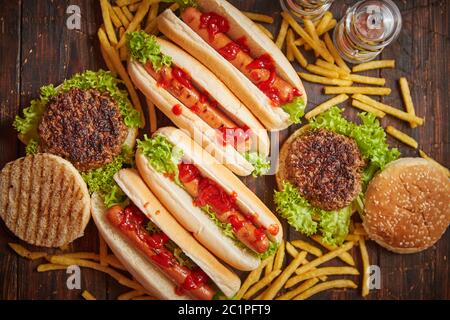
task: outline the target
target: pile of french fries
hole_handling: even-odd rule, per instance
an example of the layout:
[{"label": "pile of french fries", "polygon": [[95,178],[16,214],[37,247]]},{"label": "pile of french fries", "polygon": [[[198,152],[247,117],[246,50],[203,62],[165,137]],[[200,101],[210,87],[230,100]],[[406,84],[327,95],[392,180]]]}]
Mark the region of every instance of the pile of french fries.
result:
[{"label": "pile of french fries", "polygon": [[[414,128],[424,124],[425,120],[416,115],[407,79],[403,76],[399,80],[401,94],[405,107],[405,111],[372,99],[367,95],[382,96],[387,96],[391,94],[391,89],[385,86],[386,82],[384,78],[364,76],[355,73],[370,70],[395,67],[395,60],[378,60],[356,65],[351,69],[340,56],[330,36],[330,32],[336,25],[336,20],[331,12],[327,11],[317,22],[306,19],[302,28],[288,12],[281,12],[282,19],[281,26],[275,43],[281,50],[285,44],[287,59],[292,62],[296,60],[302,68],[309,72],[298,72],[299,76],[306,81],[325,85],[323,89],[324,94],[335,96],[317,106],[305,115],[305,119],[310,119],[338,104],[342,103],[352,97],[351,105],[356,108],[374,114],[377,118],[382,118],[387,114],[409,123],[410,127]],[[410,136],[391,126],[385,128],[387,133],[411,148],[418,149],[419,145],[417,141]],[[307,51],[313,50],[316,60],[314,64],[310,64],[302,53],[300,47]],[[437,164],[439,168],[449,176],[449,170],[426,155],[423,151],[419,150],[420,156]],[[363,84],[357,87],[353,84]]]},{"label": "pile of french fries", "polygon": [[[148,293],[145,288],[140,285],[136,280],[122,273],[124,272],[128,273],[126,269],[114,255],[108,253],[108,247],[102,237],[99,237],[100,244],[98,254],[93,252],[84,252],[62,253],[50,255],[45,252],[34,252],[30,251],[21,245],[16,243],[9,243],[10,248],[20,256],[32,260],[37,260],[45,258],[48,262],[37,265],[37,272],[43,272],[59,270],[66,270],[69,265],[74,265],[99,271],[107,274],[116,280],[120,284],[132,290],[121,295],[116,299],[121,300],[154,300],[155,298]],[[88,290],[83,290],[82,297],[87,300],[94,300],[96,299]],[[64,251],[65,247],[60,250]]]},{"label": "pile of french fries", "polygon": [[[264,260],[258,268],[250,272],[235,297],[236,299],[275,300],[303,300],[323,291],[335,288],[359,288],[354,281],[347,279],[328,279],[329,277],[346,275],[347,276],[357,276],[361,275],[349,250],[359,245],[362,264],[361,292],[364,297],[369,294],[369,258],[365,242],[367,235],[361,224],[351,224],[351,232],[342,246],[338,247],[327,245],[320,236],[314,235],[310,239],[320,245],[323,249],[309,242],[301,240],[283,241],[274,255]],[[326,263],[338,258],[344,266],[321,266]],[[291,256],[290,262],[285,265],[286,256]]]}]

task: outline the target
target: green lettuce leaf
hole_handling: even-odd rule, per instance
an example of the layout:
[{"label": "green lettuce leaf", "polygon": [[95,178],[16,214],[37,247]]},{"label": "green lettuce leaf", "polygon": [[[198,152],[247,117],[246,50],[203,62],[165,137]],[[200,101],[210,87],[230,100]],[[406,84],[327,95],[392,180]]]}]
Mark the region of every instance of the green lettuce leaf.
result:
[{"label": "green lettuce leaf", "polygon": [[144,64],[149,61],[152,63],[153,69],[158,72],[163,66],[170,66],[172,62],[172,58],[164,54],[160,51],[160,47],[156,40],[156,36],[150,35],[143,31],[137,31],[135,32],[127,33],[126,36],[127,44],[130,51],[130,54],[134,60],[138,61]]},{"label": "green lettuce leaf", "polygon": [[26,153],[27,155],[34,154],[38,153],[39,146],[39,142],[38,140],[33,138],[33,139],[30,140],[26,146]]},{"label": "green lettuce leaf", "polygon": [[222,222],[218,219],[216,215],[212,209],[209,205],[207,205],[200,208],[210,217],[210,218],[222,231],[225,235],[226,236],[232,239],[232,240],[240,242],[236,237],[233,231],[232,225],[229,223]]},{"label": "green lettuce leaf", "polygon": [[279,244],[275,242],[271,241],[269,241],[269,247],[265,252],[258,254],[259,258],[262,260],[263,260],[273,255],[277,251]]},{"label": "green lettuce leaf", "polygon": [[291,182],[283,181],[282,191],[275,191],[274,196],[274,200],[277,212],[284,218],[287,219],[288,223],[296,230],[308,236],[315,234],[317,230],[317,223],[312,219],[316,212],[316,209],[309,204],[299,193],[295,186],[290,183]]},{"label": "green lettuce leaf", "polygon": [[46,109],[46,105],[51,97],[56,95],[63,91],[67,91],[73,88],[88,89],[96,89],[102,92],[107,91],[116,102],[119,108],[122,117],[126,126],[130,128],[141,126],[141,120],[139,112],[134,108],[129,100],[127,91],[119,88],[120,80],[116,78],[108,71],[100,70],[96,72],[89,70],[79,74],[76,74],[71,78],[64,81],[61,85],[56,88],[52,84],[41,87],[39,98],[31,101],[30,106],[23,109],[23,117],[16,116],[13,125],[17,131],[21,140],[27,144],[32,140],[39,140],[37,129],[40,121]]},{"label": "green lettuce leaf", "polygon": [[379,169],[383,169],[388,163],[396,159],[400,156],[400,152],[395,148],[390,149],[386,141],[386,133],[374,115],[370,113],[359,113],[358,115],[361,120],[361,124],[356,124],[345,119],[342,115],[343,110],[335,106],[326,112],[319,115],[310,121],[311,127],[316,129],[323,128],[331,130],[337,133],[345,135],[354,139],[358,146],[363,156],[370,161],[372,175]]},{"label": "green lettuce leaf", "polygon": [[304,100],[302,97],[295,97],[292,101],[281,106],[284,111],[289,114],[289,117],[291,122],[296,124],[301,123],[301,117],[303,117],[305,109],[305,105]]},{"label": "green lettuce leaf", "polygon": [[182,10],[188,7],[197,7],[198,5],[196,1],[197,0],[161,0],[161,2],[172,3],[177,3]]},{"label": "green lettuce leaf", "polygon": [[244,158],[253,165],[254,169],[252,173],[253,177],[256,177],[267,174],[269,172],[271,165],[270,160],[256,152],[245,152],[244,154]]},{"label": "green lettuce leaf", "polygon": [[349,231],[350,218],[352,214],[352,209],[351,205],[345,208],[335,211],[328,211],[320,210],[319,228],[322,234],[323,241],[329,245],[333,245],[340,246],[344,241]]},{"label": "green lettuce leaf", "polygon": [[127,198],[123,191],[122,191],[113,178],[114,174],[120,170],[123,167],[127,165],[129,166],[133,164],[133,151],[127,146],[123,146],[121,154],[115,157],[113,161],[99,168],[88,171],[81,174],[88,187],[90,193],[97,192],[104,196],[104,203],[108,208],[116,204],[121,204],[126,202]]},{"label": "green lettuce leaf", "polygon": [[183,152],[181,149],[177,148],[162,135],[156,135],[150,139],[147,135],[144,135],[144,140],[137,140],[137,148],[145,155],[148,160],[150,165],[157,171],[169,176],[173,176],[175,182],[180,186],[183,186],[179,179],[178,165],[183,156]]}]

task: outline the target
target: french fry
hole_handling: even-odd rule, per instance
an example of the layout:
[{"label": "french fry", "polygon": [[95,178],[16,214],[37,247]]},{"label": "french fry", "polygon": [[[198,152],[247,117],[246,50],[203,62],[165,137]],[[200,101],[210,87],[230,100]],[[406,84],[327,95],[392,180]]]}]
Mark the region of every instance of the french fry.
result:
[{"label": "french fry", "polygon": [[358,72],[376,69],[385,68],[394,68],[395,66],[395,60],[376,60],[378,61],[373,61],[360,64],[354,66],[352,69],[353,72]]},{"label": "french fry", "polygon": [[349,280],[345,280],[341,279],[342,280],[334,280],[321,283],[314,286],[294,298],[294,300],[303,300],[308,298],[318,293],[329,289],[336,288],[357,288],[357,286],[353,281]]},{"label": "french fry", "polygon": [[274,21],[273,17],[264,14],[254,13],[255,12],[242,11],[242,13],[250,19],[254,21],[268,23],[268,24],[272,24]]},{"label": "french fry", "polygon": [[268,260],[264,269],[264,275],[266,276],[272,272],[273,268],[273,264],[275,255],[274,254],[267,258],[267,260]]},{"label": "french fry", "polygon": [[266,27],[262,25],[257,23],[258,24],[256,24],[261,31],[268,37],[272,40],[274,39],[273,35],[272,34]]},{"label": "french fry", "polygon": [[303,281],[320,277],[320,276],[337,275],[359,275],[359,271],[353,267],[325,267],[321,268],[318,268],[293,277],[288,280],[285,285],[285,288],[289,288],[294,286],[300,282]]},{"label": "french fry", "polygon": [[345,241],[351,241],[355,242],[355,245],[360,242],[359,241],[360,235],[350,234],[348,234],[345,239]]},{"label": "french fry", "polygon": [[360,237],[359,242],[360,251],[362,260],[363,268],[362,290],[362,296],[364,297],[368,295],[369,293],[369,288],[368,284],[369,280],[369,269],[370,267],[369,258],[365,242],[364,237]]},{"label": "french fry", "polygon": [[305,241],[301,240],[292,240],[291,243],[293,246],[297,248],[305,251],[312,254],[313,255],[318,256],[316,257],[322,256],[322,251],[318,248]]},{"label": "french fry", "polygon": [[132,21],[134,16],[128,9],[126,6],[122,6],[124,7],[121,7],[121,9],[125,16],[127,17],[128,21]]},{"label": "french fry", "polygon": [[305,118],[309,120],[310,119],[338,104],[339,104],[345,101],[349,98],[349,96],[345,94],[341,94],[339,95],[334,97],[322,103],[307,113],[305,114]]},{"label": "french fry", "polygon": [[354,234],[362,236],[367,236],[367,233],[364,228],[362,224],[360,223],[355,223],[355,227],[353,231]]},{"label": "french fry", "polygon": [[118,296],[117,299],[118,300],[130,300],[136,297],[142,296],[146,293],[142,291],[133,290],[128,292],[127,292]]},{"label": "french fry", "polygon": [[250,286],[257,282],[260,278],[263,269],[267,264],[270,261],[267,259],[263,260],[258,267],[250,272],[246,279],[241,286],[241,287],[237,293],[236,292],[235,298],[236,300],[240,300],[244,295],[246,293]]},{"label": "french fry", "polygon": [[264,300],[272,300],[283,286],[289,278],[295,271],[298,268],[302,261],[306,256],[306,251],[302,251],[297,255],[283,271],[280,275],[268,288],[262,298]]},{"label": "french fry", "polygon": [[273,270],[276,270],[281,269],[284,261],[285,255],[285,246],[286,244],[284,240],[282,240],[277,251],[274,259]]},{"label": "french fry", "polygon": [[120,270],[127,271],[127,270],[117,258],[113,255],[108,255],[106,258],[107,263],[111,266],[115,268]]},{"label": "french fry", "polygon": [[300,35],[304,40],[307,43],[317,52],[327,61],[334,64],[334,60],[332,56],[320,46],[315,43],[314,41],[308,34],[295,20],[288,12],[285,11],[281,13],[282,17],[290,24],[294,31]]},{"label": "french fry", "polygon": [[43,258],[47,256],[47,252],[34,252],[30,251],[21,245],[16,243],[8,243],[9,247],[14,251],[20,256],[31,260],[35,260]]},{"label": "french fry", "polygon": [[154,104],[148,99],[146,99],[146,101],[148,109],[149,118],[150,128],[150,132],[152,133],[156,131],[157,129],[157,120],[155,108]]},{"label": "french fry", "polygon": [[120,19],[122,25],[126,28],[127,28],[130,22],[127,17],[124,13],[121,8],[117,6],[113,6],[112,9],[117,17]]},{"label": "french fry", "polygon": [[354,99],[352,99],[352,106],[353,106],[361,110],[372,113],[376,116],[380,118],[382,118],[386,115],[385,114],[384,112],[369,105]]},{"label": "french fry", "polygon": [[[119,50],[119,56],[121,61],[126,61],[128,57],[128,50],[127,46],[122,46]],[[122,28],[119,28],[119,36],[122,37],[125,33],[125,31],[124,27],[120,27]]]},{"label": "french fry", "polygon": [[346,71],[341,68],[322,59],[317,59],[316,61],[316,65],[321,67],[325,69],[328,69],[334,71],[338,73],[340,77],[348,76],[349,74],[350,73]]},{"label": "french fry", "polygon": [[294,56],[292,50],[293,49],[289,46],[287,46],[286,51],[286,56],[288,60],[288,61],[293,62],[294,60]]},{"label": "french fry", "polygon": [[281,270],[280,269],[272,271],[269,275],[268,275],[264,277],[253,285],[245,294],[242,299],[248,300],[263,288],[265,287],[272,282],[272,280],[278,276],[281,272]]},{"label": "french fry", "polygon": [[[322,239],[322,237],[318,235],[314,235],[310,237],[312,238],[311,239],[315,241],[325,248],[330,251],[334,251],[335,250],[339,247],[326,244]],[[353,258],[348,252],[344,252],[338,256],[340,260],[341,260],[349,265],[354,266],[355,266],[355,263]]]},{"label": "french fry", "polygon": [[326,77],[332,79],[338,79],[339,77],[339,73],[335,71],[332,71],[328,69],[323,68],[319,66],[309,64],[306,68],[309,72]]},{"label": "french fry", "polygon": [[91,260],[100,261],[100,259],[99,254],[97,254],[93,252],[75,252],[71,253],[60,254],[57,256],[60,256],[73,259],[86,259]]},{"label": "french fry", "polygon": [[361,94],[354,94],[351,98],[358,100],[378,109],[386,113],[394,116],[402,120],[409,122],[414,122],[419,125],[423,125],[425,119],[407,113],[391,106],[384,104],[373,99],[365,95]]},{"label": "french fry", "polygon": [[[291,243],[287,242],[286,245],[286,250],[291,257],[294,258],[298,255],[299,252],[297,250]],[[309,263],[308,259],[306,258],[302,260],[302,265]],[[318,278],[322,281],[326,281],[327,277],[326,276],[322,276]],[[315,268],[311,269],[313,270],[317,269]]]},{"label": "french fry", "polygon": [[306,281],[302,284],[296,288],[290,291],[289,291],[275,299],[276,300],[289,300],[310,288],[314,286],[319,281],[317,278],[313,278]]},{"label": "french fry", "polygon": [[419,150],[419,155],[423,158],[429,161],[435,165],[449,177],[450,177],[450,170],[432,158],[427,155],[423,150]]},{"label": "french fry", "polygon": [[[146,33],[153,34],[157,34],[158,32],[157,23],[156,19],[154,19],[146,26],[144,30]],[[177,3],[173,3],[168,9],[175,11],[179,8],[179,5]]]},{"label": "french fry", "polygon": [[357,83],[360,83],[373,85],[384,86],[386,82],[385,78],[371,77],[367,76],[363,76],[354,74],[349,74],[351,75],[341,76],[342,79],[350,80]]},{"label": "french fry", "polygon": [[141,1],[142,0],[117,0],[116,3],[116,5],[121,7],[123,6],[127,6],[133,4],[134,4]]},{"label": "french fry", "polygon": [[299,72],[298,71],[299,76],[303,79],[310,82],[323,84],[328,85],[343,86],[347,87],[352,85],[352,81],[348,80],[336,79],[332,79],[325,77],[315,75],[307,73]]},{"label": "french fry", "polygon": [[[415,115],[415,111],[414,106],[411,95],[407,79],[404,77],[399,78],[399,83],[402,96],[405,107],[408,114]],[[413,128],[417,127],[417,124],[413,122],[410,122],[410,127]]]},{"label": "french fry", "polygon": [[294,43],[290,37],[287,42],[288,47],[289,47],[298,63],[304,68],[306,68],[308,64],[306,59],[295,44]]},{"label": "french fry", "polygon": [[136,12],[139,8],[139,6],[143,3],[140,1],[138,2],[137,2],[133,4],[128,5],[128,7],[129,11],[134,12]]},{"label": "french fry", "polygon": [[309,263],[305,265],[302,266],[295,271],[296,274],[299,275],[308,271],[315,267],[336,257],[349,250],[354,246],[354,242],[347,242],[340,247],[335,250],[329,252],[320,257],[313,260]]},{"label": "french fry", "polygon": [[145,291],[145,289],[137,282],[126,277],[120,273],[109,267],[104,267],[97,263],[90,261],[82,259],[78,259],[70,258],[63,256],[51,256],[49,259],[51,263],[55,264],[64,265],[77,265],[81,267],[84,267],[100,271],[106,273],[112,277],[121,284],[132,289],[140,291]]},{"label": "french fry", "polygon": [[[317,31],[317,27],[316,30],[318,34],[320,38],[320,36],[321,36],[325,33],[331,30],[336,26],[337,22],[337,20],[332,18],[324,30]],[[296,45],[304,45],[305,50],[309,50],[311,49],[309,45],[303,41],[299,41],[304,39],[297,39],[296,41]]]},{"label": "french fry", "polygon": [[294,36],[293,32],[291,28],[289,28],[287,32],[287,36],[286,41],[287,45],[286,46],[286,54],[288,61],[292,62],[293,60],[294,62],[294,55],[292,50],[292,46],[290,45],[288,45],[294,41]]},{"label": "french fry", "polygon": [[281,49],[282,47],[286,37],[289,24],[288,23],[285,19],[283,19],[281,24],[279,32],[275,43],[277,46],[277,47]]},{"label": "french fry", "polygon": [[110,5],[108,1],[109,0],[100,0],[103,22],[105,27],[106,33],[111,44],[116,45],[117,43],[117,39],[115,31],[113,26],[112,23],[109,9]]},{"label": "french fry", "polygon": [[158,14],[159,7],[159,3],[155,3],[151,5],[149,12],[147,16],[147,18],[145,26],[147,27],[153,20],[155,20]]},{"label": "french fry", "polygon": [[349,73],[350,73],[350,69],[345,62],[341,57],[338,52],[334,45],[332,40],[327,31],[325,34],[324,32],[324,41],[326,46],[328,50],[335,60],[335,62],[340,68]]},{"label": "french fry", "polygon": [[385,96],[390,95],[391,91],[391,89],[386,87],[355,87],[347,86],[345,87],[324,87],[324,94],[339,94],[343,93],[350,94],[355,94],[360,93],[358,94],[376,95],[380,95]]},{"label": "french fry", "polygon": [[391,126],[387,126],[385,129],[386,132],[398,140],[411,147],[415,149],[419,148],[418,147],[418,142],[414,139],[408,135],[395,128]]},{"label": "french fry", "polygon": [[142,111],[142,107],[136,91],[128,75],[128,74],[120,60],[117,50],[112,47],[108,41],[105,33],[101,27],[98,31],[98,35],[100,42],[109,58],[123,81],[130,95],[133,105],[136,109],[141,115],[141,128],[145,127],[145,121],[144,114]]},{"label": "french fry", "polygon": [[116,28],[119,28],[123,26],[122,22],[115,12],[112,7],[108,1],[108,8],[111,20],[113,24]]},{"label": "french fry", "polygon": [[42,264],[38,265],[37,270],[39,272],[44,272],[58,270],[66,270],[68,266],[55,264],[49,263],[45,264]]},{"label": "french fry", "polygon": [[[316,44],[316,45],[324,50],[327,50],[325,46],[324,46],[319,38],[318,33],[317,35],[316,29],[314,25],[310,19],[304,19],[304,25],[306,30],[312,39]],[[316,51],[316,55],[317,57],[320,53]]]},{"label": "french fry", "polygon": [[322,17],[320,21],[316,27],[316,31],[318,35],[321,35],[328,25],[333,18],[333,14],[329,11],[326,11]]},{"label": "french fry", "polygon": [[82,297],[86,300],[96,300],[96,299],[89,291],[85,290],[82,293]]},{"label": "french fry", "polygon": [[100,265],[101,265],[107,268],[108,264],[106,260],[106,257],[108,253],[108,248],[106,243],[102,236],[99,233],[99,255]]},{"label": "french fry", "polygon": [[[154,0],[142,0],[142,1],[133,19],[129,24],[127,28],[125,33],[129,33],[135,31],[137,26],[140,25],[141,22],[149,10],[151,4],[157,2]],[[117,43],[116,49],[121,47],[126,43],[125,35],[120,38],[118,45]]]}]

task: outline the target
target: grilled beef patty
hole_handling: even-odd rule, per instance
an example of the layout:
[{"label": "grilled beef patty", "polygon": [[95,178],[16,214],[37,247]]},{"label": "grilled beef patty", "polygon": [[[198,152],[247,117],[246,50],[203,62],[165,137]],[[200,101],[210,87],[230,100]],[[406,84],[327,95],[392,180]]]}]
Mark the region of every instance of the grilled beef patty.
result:
[{"label": "grilled beef patty", "polygon": [[38,131],[40,138],[40,151],[58,155],[68,160],[80,171],[86,171],[100,167],[112,161],[120,152],[127,135],[127,128],[124,124],[117,104],[108,93],[102,93],[94,89],[84,90],[75,88],[51,98],[48,103],[46,110],[39,124]]},{"label": "grilled beef patty", "polygon": [[330,211],[340,209],[346,207],[354,200],[361,190],[361,184],[362,170],[365,164],[355,141],[352,139],[325,129],[310,130],[298,137],[295,141],[291,143],[289,154],[286,160],[286,164],[288,180],[296,185],[303,196],[313,205],[319,208]]}]

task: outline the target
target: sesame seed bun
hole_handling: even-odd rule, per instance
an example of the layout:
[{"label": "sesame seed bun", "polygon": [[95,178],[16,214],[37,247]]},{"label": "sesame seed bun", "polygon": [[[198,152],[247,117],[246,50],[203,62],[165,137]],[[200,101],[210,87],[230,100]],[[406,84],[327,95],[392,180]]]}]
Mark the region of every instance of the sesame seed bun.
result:
[{"label": "sesame seed bun", "polygon": [[435,244],[444,233],[450,222],[450,183],[448,178],[429,161],[419,158],[402,158],[391,163],[371,181],[365,194],[364,227],[370,238],[389,250],[398,253],[415,253],[426,249]]}]

